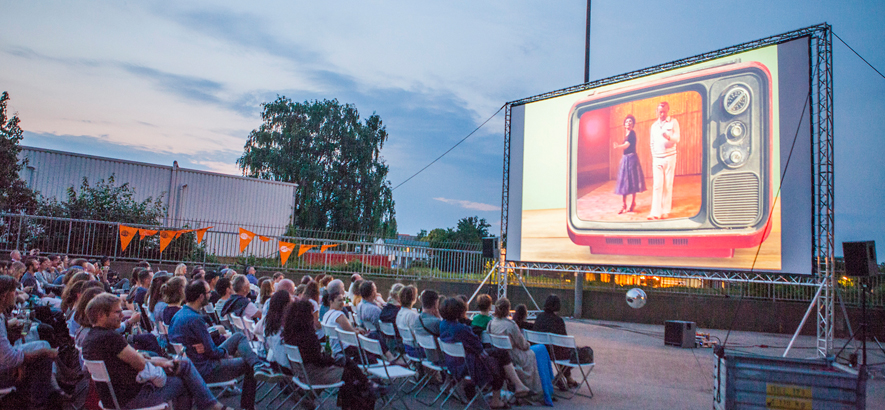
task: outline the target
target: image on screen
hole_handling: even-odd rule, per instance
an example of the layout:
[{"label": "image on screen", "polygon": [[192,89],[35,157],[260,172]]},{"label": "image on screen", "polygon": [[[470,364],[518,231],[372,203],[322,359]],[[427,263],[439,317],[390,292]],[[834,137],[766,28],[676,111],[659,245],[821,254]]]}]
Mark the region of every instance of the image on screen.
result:
[{"label": "image on screen", "polygon": [[[671,206],[667,213],[668,218],[691,218],[698,215],[702,202],[702,170],[704,149],[702,139],[703,98],[697,91],[687,91],[620,103],[583,112],[580,117],[576,164],[577,202],[576,206],[577,218],[584,221],[646,221],[651,210],[655,187],[663,191],[667,168],[663,166],[672,163],[672,181],[668,181]],[[665,121],[678,126],[678,134],[670,137],[678,142],[670,142],[658,136],[661,154],[666,154],[668,148],[672,149],[674,158],[662,155],[657,165],[653,156],[650,131],[658,120],[658,106],[668,109]]]}]

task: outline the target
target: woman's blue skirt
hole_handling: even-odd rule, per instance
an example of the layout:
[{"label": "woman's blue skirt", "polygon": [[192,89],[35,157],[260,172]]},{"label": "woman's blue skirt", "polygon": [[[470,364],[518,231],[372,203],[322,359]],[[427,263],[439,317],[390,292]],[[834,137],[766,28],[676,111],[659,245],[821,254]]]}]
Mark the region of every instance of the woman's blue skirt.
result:
[{"label": "woman's blue skirt", "polygon": [[621,195],[628,195],[646,191],[646,187],[645,178],[638,157],[635,153],[623,155],[620,161],[618,175],[614,193]]}]

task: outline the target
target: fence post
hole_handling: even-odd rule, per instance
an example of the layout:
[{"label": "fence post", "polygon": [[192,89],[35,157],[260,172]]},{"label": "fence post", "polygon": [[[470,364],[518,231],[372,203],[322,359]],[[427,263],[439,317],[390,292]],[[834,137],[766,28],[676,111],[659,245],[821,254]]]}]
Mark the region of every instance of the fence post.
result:
[{"label": "fence post", "polygon": [[22,228],[22,222],[24,218],[24,214],[19,214],[19,223],[16,242],[16,246],[15,249],[21,251],[19,252],[25,253],[20,248],[20,240]]}]

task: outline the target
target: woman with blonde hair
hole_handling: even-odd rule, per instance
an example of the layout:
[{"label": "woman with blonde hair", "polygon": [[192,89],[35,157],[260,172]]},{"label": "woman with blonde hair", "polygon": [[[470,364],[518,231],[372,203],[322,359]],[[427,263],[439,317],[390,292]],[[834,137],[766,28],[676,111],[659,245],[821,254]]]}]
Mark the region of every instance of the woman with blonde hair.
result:
[{"label": "woman with blonde hair", "polygon": [[187,268],[186,264],[183,263],[179,263],[176,267],[174,271],[174,276],[177,277],[182,276],[186,276],[187,272]]}]

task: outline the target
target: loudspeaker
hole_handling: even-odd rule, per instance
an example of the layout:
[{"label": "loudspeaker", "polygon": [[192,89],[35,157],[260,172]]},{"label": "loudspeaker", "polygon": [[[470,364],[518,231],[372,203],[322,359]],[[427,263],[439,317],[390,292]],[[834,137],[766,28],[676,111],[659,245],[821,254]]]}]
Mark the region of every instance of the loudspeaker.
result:
[{"label": "loudspeaker", "polygon": [[482,238],[482,254],[484,258],[496,258],[497,256],[495,251],[496,247],[497,238],[493,237],[488,237],[486,238]]},{"label": "loudspeaker", "polygon": [[681,321],[665,321],[665,334],[664,338],[665,345],[670,345],[685,348],[695,348],[696,326],[695,322]]},{"label": "loudspeaker", "polygon": [[863,242],[843,242],[843,248],[846,276],[864,277],[878,274],[878,266],[876,258],[875,241],[865,241]]}]

